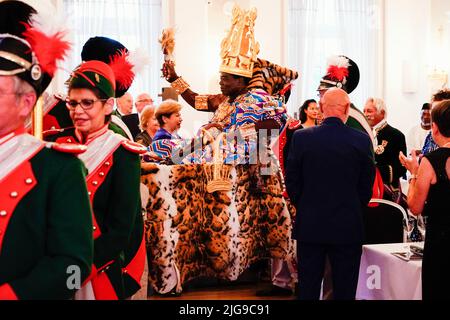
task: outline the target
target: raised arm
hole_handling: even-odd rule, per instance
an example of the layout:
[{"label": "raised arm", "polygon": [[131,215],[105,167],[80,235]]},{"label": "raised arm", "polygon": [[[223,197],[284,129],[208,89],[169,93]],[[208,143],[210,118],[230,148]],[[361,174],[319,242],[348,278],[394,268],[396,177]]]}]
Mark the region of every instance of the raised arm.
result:
[{"label": "raised arm", "polygon": [[179,94],[180,94],[185,101],[194,108],[199,111],[203,111],[214,112],[218,107],[226,98],[223,94],[213,95],[200,95],[196,92],[192,91],[187,83],[182,77],[178,76],[175,70],[174,63],[171,61],[165,61],[162,68],[163,75],[165,78],[177,92]]}]

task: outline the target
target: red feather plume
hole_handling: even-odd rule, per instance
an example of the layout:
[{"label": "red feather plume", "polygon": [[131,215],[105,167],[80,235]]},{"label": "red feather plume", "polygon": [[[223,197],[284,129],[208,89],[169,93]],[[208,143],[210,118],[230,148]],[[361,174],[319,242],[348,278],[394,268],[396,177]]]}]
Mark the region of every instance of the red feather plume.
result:
[{"label": "red feather plume", "polygon": [[349,73],[348,68],[344,67],[340,67],[333,65],[328,68],[328,74],[332,79],[336,79],[341,82],[343,81],[345,77],[348,77]]},{"label": "red feather plume", "polygon": [[135,75],[133,71],[132,72],[133,65],[129,62],[127,58],[128,54],[125,49],[120,51],[111,58],[109,65],[113,71],[115,77],[120,89],[126,89],[130,87],[134,79]]},{"label": "red feather plume", "polygon": [[53,76],[57,68],[57,61],[63,60],[70,49],[71,45],[68,41],[64,40],[65,34],[64,32],[58,32],[52,36],[49,36],[25,23],[26,30],[23,35],[30,45],[32,50],[35,54],[42,71],[52,76]]},{"label": "red feather plume", "polygon": [[287,92],[292,89],[293,85],[294,84],[290,83],[288,84],[278,93],[282,96],[284,96],[286,93]]}]

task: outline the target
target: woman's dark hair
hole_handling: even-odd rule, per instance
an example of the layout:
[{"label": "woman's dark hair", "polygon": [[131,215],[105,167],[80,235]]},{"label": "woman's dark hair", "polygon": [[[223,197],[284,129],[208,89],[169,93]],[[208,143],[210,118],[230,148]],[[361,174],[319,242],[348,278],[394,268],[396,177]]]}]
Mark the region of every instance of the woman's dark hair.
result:
[{"label": "woman's dark hair", "polygon": [[317,103],[317,101],[313,99],[309,99],[308,101],[307,99],[299,109],[299,120],[300,120],[302,124],[307,121],[307,116],[305,111],[309,106],[312,103]]},{"label": "woman's dark hair", "polygon": [[450,136],[450,100],[444,100],[434,107],[431,113],[432,122],[434,122],[437,126],[439,130],[439,131],[444,137],[449,138]]},{"label": "woman's dark hair", "polygon": [[450,90],[446,89],[443,89],[437,92],[433,95],[432,100],[434,102],[442,101],[450,99]]},{"label": "woman's dark hair", "polygon": [[[104,93],[98,89],[88,85],[84,85],[80,83],[76,83],[69,85],[69,89],[68,92],[71,93],[69,92],[73,89],[87,89],[93,92],[97,99],[107,100],[111,97],[109,97]],[[113,114],[109,114],[105,116],[105,124],[109,122],[110,122],[112,115]]]}]

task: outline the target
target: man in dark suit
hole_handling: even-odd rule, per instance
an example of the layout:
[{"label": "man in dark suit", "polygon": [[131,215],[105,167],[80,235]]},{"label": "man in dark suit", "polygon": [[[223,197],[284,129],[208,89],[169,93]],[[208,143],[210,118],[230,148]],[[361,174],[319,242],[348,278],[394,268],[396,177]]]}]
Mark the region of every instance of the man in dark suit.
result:
[{"label": "man in dark suit", "polygon": [[350,105],[349,97],[343,89],[334,88],[328,90],[321,99],[320,106],[325,119],[322,125],[297,131],[294,135],[291,145],[286,168],[286,185],[289,196],[297,210],[295,233],[297,244],[299,290],[299,299],[309,300],[320,298],[320,291],[325,265],[325,256],[329,256],[332,268],[334,299],[354,299],[356,291],[363,238],[363,223],[362,219],[363,207],[367,205],[371,197],[375,172],[370,139],[366,134],[344,125],[348,117]]},{"label": "man in dark suit", "polygon": [[375,140],[375,161],[382,177],[384,183],[394,188],[399,188],[400,178],[406,174],[406,170],[401,164],[399,158],[400,150],[406,155],[406,140],[404,134],[395,128],[389,125],[386,120],[387,114],[386,106],[383,100],[378,98],[369,98],[364,108],[364,113],[368,121],[374,132]]}]

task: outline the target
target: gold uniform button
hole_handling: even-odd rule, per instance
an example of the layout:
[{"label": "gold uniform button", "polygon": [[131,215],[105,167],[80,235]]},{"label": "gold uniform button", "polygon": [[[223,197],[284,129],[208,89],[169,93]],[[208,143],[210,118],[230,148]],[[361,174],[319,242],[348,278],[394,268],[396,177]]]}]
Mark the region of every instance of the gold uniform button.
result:
[{"label": "gold uniform button", "polygon": [[95,187],[96,185],[97,187],[98,183],[97,181],[93,181],[92,183]]},{"label": "gold uniform button", "polygon": [[97,229],[96,226],[93,226],[93,230],[95,231]]},{"label": "gold uniform button", "polygon": [[14,191],[10,193],[10,196],[13,198],[17,198],[18,196],[18,192]]},{"label": "gold uniform button", "polygon": [[105,173],[104,172],[100,172],[99,175],[101,177],[105,176]]},{"label": "gold uniform button", "polygon": [[5,215],[6,217],[7,213],[5,210],[1,210],[3,211],[0,211],[0,216],[4,217]]},{"label": "gold uniform button", "polygon": [[30,178],[29,178],[25,180],[25,183],[29,185],[33,183],[33,180]]},{"label": "gold uniform button", "polygon": [[110,162],[106,161],[108,162],[105,162],[105,166],[110,166]]}]

